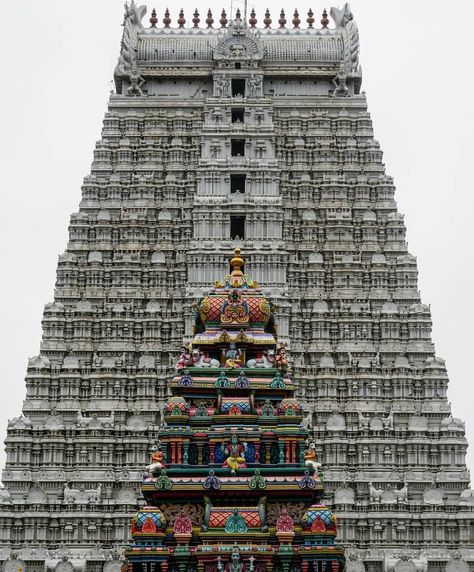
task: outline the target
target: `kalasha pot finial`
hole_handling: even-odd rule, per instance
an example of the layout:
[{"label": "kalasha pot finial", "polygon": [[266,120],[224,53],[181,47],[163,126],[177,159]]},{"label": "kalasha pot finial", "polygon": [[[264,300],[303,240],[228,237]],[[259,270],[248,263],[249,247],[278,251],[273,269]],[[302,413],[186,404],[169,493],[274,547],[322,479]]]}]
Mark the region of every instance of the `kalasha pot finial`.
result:
[{"label": "kalasha pot finial", "polygon": [[207,15],[206,22],[207,28],[212,28],[213,26],[214,20],[212,14],[211,9],[209,9]]},{"label": "kalasha pot finial", "polygon": [[281,11],[279,20],[278,20],[280,28],[285,28],[287,21],[285,17],[285,13],[283,9]]},{"label": "kalasha pot finial", "polygon": [[249,23],[251,28],[255,28],[257,23],[256,14],[255,10],[256,9],[252,8],[249,20]]},{"label": "kalasha pot finial", "polygon": [[169,28],[171,23],[170,13],[168,8],[166,8],[163,20],[163,23],[165,28]]},{"label": "kalasha pot finial", "polygon": [[263,21],[265,28],[270,28],[272,21],[271,17],[270,16],[270,12],[268,8],[267,8],[265,13],[265,17]]},{"label": "kalasha pot finial", "polygon": [[326,8],[324,10],[322,15],[321,24],[323,29],[327,29],[329,24],[329,21]]},{"label": "kalasha pot finial", "polygon": [[307,15],[308,15],[307,20],[306,19],[309,28],[313,28],[313,25],[315,21],[314,14],[311,8],[309,8]]},{"label": "kalasha pot finial", "polygon": [[178,20],[177,21],[179,28],[184,28],[185,22],[186,24],[186,20],[184,17],[184,12],[183,8],[181,8],[179,14]]},{"label": "kalasha pot finial", "polygon": [[295,9],[292,21],[293,26],[295,29],[299,28],[301,21],[299,17],[299,13],[297,9]]},{"label": "kalasha pot finial", "polygon": [[153,8],[150,19],[151,28],[156,28],[156,23],[157,25],[158,21],[156,10],[157,9]]},{"label": "kalasha pot finial", "polygon": [[192,23],[193,21],[193,27],[198,29],[200,21],[199,13],[197,9],[195,9],[193,16]]},{"label": "kalasha pot finial", "polygon": [[228,22],[225,9],[222,9],[222,11],[220,21],[221,27],[225,28],[227,26]]}]

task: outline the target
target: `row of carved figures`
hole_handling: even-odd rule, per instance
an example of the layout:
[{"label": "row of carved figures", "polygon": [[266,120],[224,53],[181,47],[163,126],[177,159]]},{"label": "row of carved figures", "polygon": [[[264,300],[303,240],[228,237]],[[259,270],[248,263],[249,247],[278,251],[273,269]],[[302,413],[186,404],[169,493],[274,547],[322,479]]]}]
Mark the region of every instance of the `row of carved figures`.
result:
[{"label": "row of carved figures", "polygon": [[[261,357],[250,359],[244,365],[241,358],[242,353],[235,343],[230,343],[229,347],[224,352],[225,358],[224,367],[231,369],[243,367],[252,368],[276,368],[286,373],[288,369],[288,361],[284,344],[280,344],[277,350],[270,349],[263,351]],[[184,345],[181,349],[181,353],[175,366],[177,371],[181,371],[188,367],[216,368],[221,367],[220,361],[216,359],[208,357],[201,351],[197,347],[191,350]]]},{"label": "row of carved figures", "polygon": [[[230,469],[232,474],[235,474],[238,469],[247,466],[246,461],[247,443],[241,443],[236,434],[232,434],[229,442],[225,444],[222,452],[224,461],[222,466]],[[160,441],[157,441],[155,445],[152,447],[150,464],[145,467],[145,476],[157,477],[161,471],[167,468],[164,461],[164,452]],[[306,444],[306,448],[303,453],[302,457],[303,465],[312,473],[317,473],[321,469],[322,465],[317,460],[316,446],[314,441],[309,440]],[[287,462],[295,461],[296,459],[287,458]],[[282,457],[279,462],[284,462]],[[255,457],[251,461],[256,462]],[[281,452],[279,456],[284,457]]]},{"label": "row of carved figures", "polygon": [[[294,30],[300,28],[301,21],[298,10],[295,8],[291,22]],[[314,28],[315,18],[311,7],[308,11],[306,21],[309,29]],[[250,28],[256,28],[258,21],[256,17],[255,9],[252,8],[248,22]],[[164,14],[163,22],[164,28],[169,28],[172,22],[169,9],[167,7]],[[177,21],[178,27],[184,29],[186,22],[184,11],[181,7]],[[278,27],[282,29],[286,28],[287,20],[285,16],[285,12],[282,8],[278,21]],[[329,24],[329,17],[325,8],[320,21],[322,29],[327,29]],[[263,23],[265,28],[271,28],[272,20],[269,9],[266,9]],[[220,18],[219,23],[222,28],[226,28],[229,22],[225,9],[223,9]],[[193,14],[192,23],[194,28],[198,28],[201,21],[199,11],[196,9]],[[205,21],[207,28],[213,28],[214,20],[211,10],[209,8]],[[159,20],[155,9],[153,9],[150,20],[151,28],[156,28]],[[241,12],[237,8],[236,15],[236,19],[241,21]]]}]

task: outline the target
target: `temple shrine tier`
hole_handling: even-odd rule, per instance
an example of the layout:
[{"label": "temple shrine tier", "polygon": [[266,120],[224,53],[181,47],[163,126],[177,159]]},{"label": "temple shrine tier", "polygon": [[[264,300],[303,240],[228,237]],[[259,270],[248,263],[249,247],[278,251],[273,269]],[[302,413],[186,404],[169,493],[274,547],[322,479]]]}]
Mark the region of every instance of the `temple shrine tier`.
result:
[{"label": "temple shrine tier", "polygon": [[236,248],[230,263],[232,269],[194,308],[193,339],[182,347],[170,386],[172,395],[164,408],[164,421],[142,481],[142,492],[147,505],[132,518],[132,541],[126,552],[130,572],[178,571],[215,572],[244,572],[295,571],[342,572],[345,560],[343,548],[335,543],[337,518],[321,501],[324,485],[315,445],[303,424],[304,409],[295,397],[295,388],[284,344],[279,342],[275,313],[277,309],[263,294],[258,283],[245,274],[240,249]]}]

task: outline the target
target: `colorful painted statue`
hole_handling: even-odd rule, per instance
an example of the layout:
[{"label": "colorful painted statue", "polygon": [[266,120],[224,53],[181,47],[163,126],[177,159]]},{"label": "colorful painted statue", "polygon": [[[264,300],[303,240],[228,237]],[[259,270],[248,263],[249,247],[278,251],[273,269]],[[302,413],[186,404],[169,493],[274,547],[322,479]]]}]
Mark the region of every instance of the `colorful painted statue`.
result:
[{"label": "colorful painted statue", "polygon": [[231,437],[230,441],[224,451],[228,456],[223,465],[223,466],[231,469],[231,473],[235,474],[238,468],[246,468],[245,459],[245,447],[240,443],[238,439],[237,434],[233,433]]},{"label": "colorful painted statue", "polygon": [[159,441],[152,447],[151,460],[150,465],[146,466],[145,470],[147,471],[150,476],[157,476],[161,471],[161,470],[166,468],[166,465],[164,463],[164,454],[162,450],[161,444]]},{"label": "colorful painted statue", "polygon": [[248,368],[270,368],[275,367],[275,357],[274,350],[263,351],[261,358],[252,359],[248,360],[246,364]]},{"label": "colorful painted statue", "polygon": [[177,371],[184,369],[193,365],[193,360],[190,351],[184,345],[181,349],[181,353],[175,367]]},{"label": "colorful painted statue", "polygon": [[281,344],[277,351],[275,358],[275,364],[278,370],[279,370],[283,373],[286,373],[288,369],[288,360],[286,354],[285,345]]},{"label": "colorful painted statue", "polygon": [[242,562],[240,553],[239,549],[235,547],[232,552],[230,560],[225,566],[222,562],[222,559],[219,555],[217,562],[217,568],[218,572],[254,572],[255,568],[254,563],[254,558],[252,555],[249,560],[249,565],[247,566]]},{"label": "colorful painted statue", "polygon": [[321,463],[317,462],[316,445],[312,440],[304,453],[304,465],[314,472],[316,472],[322,467]]},{"label": "colorful painted statue", "polygon": [[198,349],[194,349],[192,353],[192,359],[194,367],[211,367],[216,368],[220,366],[220,362],[216,359],[205,357],[203,353]]},{"label": "colorful painted statue", "polygon": [[231,342],[228,349],[225,352],[226,361],[225,362],[225,368],[237,368],[241,367],[241,350],[237,348],[235,343]]}]

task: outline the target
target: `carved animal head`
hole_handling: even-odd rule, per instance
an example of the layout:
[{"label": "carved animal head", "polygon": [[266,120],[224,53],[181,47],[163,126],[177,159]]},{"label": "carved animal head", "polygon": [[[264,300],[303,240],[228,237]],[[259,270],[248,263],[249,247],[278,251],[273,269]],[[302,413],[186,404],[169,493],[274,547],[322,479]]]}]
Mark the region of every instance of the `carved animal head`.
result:
[{"label": "carved animal head", "polygon": [[125,12],[124,19],[126,23],[128,19],[132,25],[136,26],[141,29],[143,29],[142,20],[145,15],[147,11],[147,7],[143,5],[139,7],[137,7],[134,0],[131,0],[130,6],[126,1],[125,6]]}]

